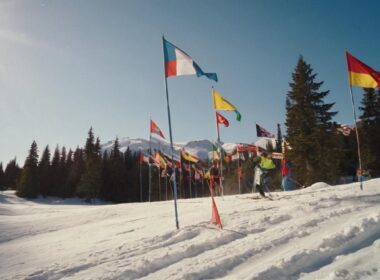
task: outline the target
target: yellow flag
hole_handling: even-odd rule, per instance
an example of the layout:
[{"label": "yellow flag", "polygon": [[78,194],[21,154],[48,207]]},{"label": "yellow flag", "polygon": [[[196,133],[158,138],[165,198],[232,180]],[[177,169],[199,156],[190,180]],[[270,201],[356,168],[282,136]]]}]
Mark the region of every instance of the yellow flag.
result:
[{"label": "yellow flag", "polygon": [[192,155],[189,153],[183,150],[182,150],[181,154],[183,159],[184,159],[191,162],[196,163],[200,160],[199,159],[197,156],[193,155]]},{"label": "yellow flag", "polygon": [[241,119],[241,115],[238,111],[236,107],[228,101],[218,92],[213,88],[212,91],[213,95],[214,107],[215,110],[234,111],[237,115],[237,120],[240,121]]}]

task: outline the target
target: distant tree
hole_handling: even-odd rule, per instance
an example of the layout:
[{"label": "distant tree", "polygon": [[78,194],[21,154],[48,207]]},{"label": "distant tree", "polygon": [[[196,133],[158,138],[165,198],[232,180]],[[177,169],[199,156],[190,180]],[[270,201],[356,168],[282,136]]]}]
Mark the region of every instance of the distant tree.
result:
[{"label": "distant tree", "polygon": [[24,166],[19,183],[17,189],[17,195],[21,197],[32,198],[36,197],[38,193],[39,186],[38,177],[38,156],[37,145],[34,140],[29,151],[29,154],[25,162]]},{"label": "distant tree", "polygon": [[117,137],[112,148],[108,162],[108,167],[107,182],[108,186],[107,187],[109,191],[111,196],[111,200],[115,202],[127,202],[127,188],[126,175],[126,171],[124,167],[124,162],[123,155],[120,151],[119,141]]},{"label": "distant tree", "polygon": [[60,179],[59,190],[59,196],[62,197],[68,197],[69,195],[68,191],[66,190],[65,189],[67,177],[68,176],[67,157],[66,148],[63,146],[61,150],[61,153],[59,163],[59,167],[58,175]]},{"label": "distant tree", "polygon": [[277,128],[276,143],[276,152],[281,152],[282,150],[282,138],[283,140],[281,128],[280,124],[277,124]]},{"label": "distant tree", "polygon": [[[81,177],[83,173],[85,168],[84,155],[83,150],[79,148],[77,148],[74,153],[73,156],[73,160],[71,165],[70,162],[70,157],[68,157],[68,175],[65,184],[65,189],[67,193],[67,196],[73,196],[77,194],[76,191]],[[70,156],[70,151],[69,154]]]},{"label": "distant tree", "polygon": [[2,162],[0,162],[0,190],[4,190],[6,189],[5,186],[5,176],[3,168]]},{"label": "distant tree", "polygon": [[99,136],[98,138],[97,136],[94,148],[95,150],[95,154],[100,157],[101,155],[101,149]]},{"label": "distant tree", "polygon": [[140,201],[140,174],[139,157],[136,153],[132,153],[130,149],[128,148],[124,154],[124,161],[126,172],[126,186],[127,198],[129,202],[135,202]]},{"label": "distant tree", "polygon": [[368,89],[364,89],[364,93],[362,99],[360,108],[361,114],[359,117],[360,121],[358,125],[360,139],[362,159],[363,168],[368,169],[372,169],[376,174],[380,174],[380,147],[379,143],[380,139],[380,95],[379,91],[375,91],[375,89],[370,88]]},{"label": "distant tree", "polygon": [[318,91],[324,82],[315,82],[316,75],[310,65],[306,63],[302,56],[298,60],[295,70],[292,75],[292,82],[289,83],[290,87],[286,100],[286,116],[287,138],[291,148],[287,153],[288,160],[291,160],[294,166],[293,170],[296,178],[301,184],[310,185],[315,182],[320,181],[324,181],[334,183],[336,179],[339,166],[339,160],[338,151],[335,145],[334,138],[336,134],[331,119],[338,113],[330,111],[335,103],[325,103],[324,100],[330,91]]},{"label": "distant tree", "polygon": [[12,189],[16,189],[18,180],[20,179],[22,169],[18,166],[16,159],[15,157],[14,159],[9,162],[6,167],[4,173],[5,181],[4,183],[6,188]]},{"label": "distant tree", "polygon": [[88,136],[86,140],[84,151],[85,151],[85,155],[86,157],[90,157],[96,154],[95,147],[95,140],[92,127],[91,127],[88,133]]},{"label": "distant tree", "polygon": [[53,157],[51,163],[51,172],[52,182],[50,190],[48,195],[57,196],[59,197],[62,184],[62,178],[60,172],[60,160],[61,162],[60,155],[60,149],[58,145],[57,145],[54,151]]},{"label": "distant tree", "polygon": [[49,148],[49,146],[46,146],[41,157],[41,159],[38,166],[39,176],[40,187],[39,190],[39,194],[45,196],[49,195],[50,190],[52,182],[51,169],[50,156],[51,156]]},{"label": "distant tree", "polygon": [[[93,132],[91,127],[86,140],[85,149],[85,170],[80,180],[77,190],[78,195],[81,197],[86,198],[87,201],[90,201],[95,198],[99,196],[102,181],[101,174],[101,156],[99,155],[99,151],[94,142],[94,137]],[[96,141],[100,143],[100,139]]]}]

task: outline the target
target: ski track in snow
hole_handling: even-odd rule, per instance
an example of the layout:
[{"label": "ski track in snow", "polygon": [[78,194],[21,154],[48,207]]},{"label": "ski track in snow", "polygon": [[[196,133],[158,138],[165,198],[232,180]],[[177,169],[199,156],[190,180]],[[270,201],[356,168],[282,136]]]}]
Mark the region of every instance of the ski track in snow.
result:
[{"label": "ski track in snow", "polygon": [[173,201],[111,205],[94,205],[42,203],[38,201],[26,201],[6,192],[0,196],[0,279],[182,279],[380,279],[380,180],[372,180],[365,183],[363,192],[356,184],[334,186],[318,183],[306,189],[283,193],[272,193],[274,199],[241,199],[258,197],[254,194],[220,197],[216,198],[224,229],[220,230],[209,222],[211,214],[211,198],[201,198],[189,200],[178,200],[181,230],[174,229]]}]

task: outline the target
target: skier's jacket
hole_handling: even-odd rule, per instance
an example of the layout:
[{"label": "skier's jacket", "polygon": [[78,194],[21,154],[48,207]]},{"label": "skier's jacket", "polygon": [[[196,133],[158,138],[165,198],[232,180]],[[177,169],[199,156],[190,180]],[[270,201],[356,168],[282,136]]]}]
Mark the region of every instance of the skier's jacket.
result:
[{"label": "skier's jacket", "polygon": [[276,167],[272,159],[267,157],[261,157],[260,163],[259,165],[261,169],[266,170],[271,170],[275,168],[276,168]]}]

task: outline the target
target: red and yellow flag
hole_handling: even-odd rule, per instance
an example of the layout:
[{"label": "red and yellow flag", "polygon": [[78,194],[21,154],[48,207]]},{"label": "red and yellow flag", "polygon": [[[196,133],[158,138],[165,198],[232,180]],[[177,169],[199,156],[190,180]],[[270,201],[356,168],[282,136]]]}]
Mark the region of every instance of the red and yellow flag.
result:
[{"label": "red and yellow flag", "polygon": [[349,82],[351,86],[357,86],[367,88],[375,88],[380,87],[380,72],[376,71],[353,56],[350,53],[346,52],[347,64],[348,66]]}]

